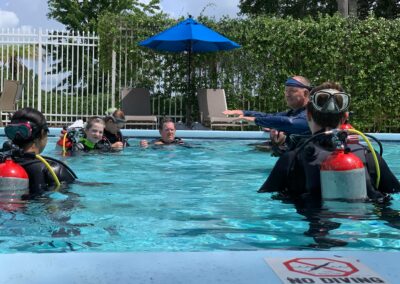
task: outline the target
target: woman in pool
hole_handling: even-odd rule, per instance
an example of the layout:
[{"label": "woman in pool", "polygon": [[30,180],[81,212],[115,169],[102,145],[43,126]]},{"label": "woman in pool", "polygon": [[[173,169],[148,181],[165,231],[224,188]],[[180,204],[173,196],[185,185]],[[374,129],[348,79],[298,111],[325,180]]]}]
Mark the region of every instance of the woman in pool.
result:
[{"label": "woman in pool", "polygon": [[122,150],[124,147],[129,146],[126,140],[123,136],[121,132],[121,130],[125,125],[125,116],[123,111],[118,109],[111,114],[106,116],[104,119],[105,124],[104,135],[108,140],[111,144],[111,148],[114,150]]},{"label": "woman in pool", "polygon": [[46,120],[43,114],[35,109],[27,107],[15,112],[11,119],[10,123],[5,128],[5,134],[12,141],[5,143],[2,150],[3,154],[11,154],[14,160],[24,168],[29,178],[29,195],[38,195],[44,192],[60,186],[60,184],[66,184],[71,183],[77,178],[75,174],[71,169],[61,162],[55,159],[48,157],[42,157],[39,155],[44,149],[47,144],[49,130],[47,124]]}]

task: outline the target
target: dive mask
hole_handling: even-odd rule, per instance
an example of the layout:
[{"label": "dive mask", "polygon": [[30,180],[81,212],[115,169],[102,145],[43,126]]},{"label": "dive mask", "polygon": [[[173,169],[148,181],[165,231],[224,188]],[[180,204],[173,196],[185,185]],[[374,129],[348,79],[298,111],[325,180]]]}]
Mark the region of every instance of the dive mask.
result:
[{"label": "dive mask", "polygon": [[118,118],[113,115],[108,116],[113,120],[113,122],[119,126],[120,128],[124,127],[124,126],[126,122],[126,120],[124,119]]},{"label": "dive mask", "polygon": [[46,132],[50,132],[49,131],[47,124],[45,124],[40,127],[38,127],[32,123],[28,121],[24,122],[16,123],[11,123],[6,126],[4,130],[7,137],[12,140],[18,139],[21,140],[27,140],[31,139],[34,135],[35,134],[42,129],[46,131]]},{"label": "dive mask", "polygon": [[339,91],[334,89],[324,89],[314,93],[314,94],[310,96],[310,100],[313,106],[317,111],[325,113],[340,113],[345,111],[348,109],[350,102],[350,95],[344,92]]}]

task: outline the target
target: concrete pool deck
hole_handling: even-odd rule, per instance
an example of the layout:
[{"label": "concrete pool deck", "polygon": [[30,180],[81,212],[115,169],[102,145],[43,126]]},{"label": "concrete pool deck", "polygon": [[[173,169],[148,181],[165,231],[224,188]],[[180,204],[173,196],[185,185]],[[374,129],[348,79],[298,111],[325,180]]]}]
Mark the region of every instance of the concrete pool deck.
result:
[{"label": "concrete pool deck", "polygon": [[321,282],[315,282],[311,276],[304,274],[295,279],[291,278],[292,283],[399,283],[400,275],[400,252],[342,251],[295,251],[269,250],[265,251],[194,252],[177,252],[155,253],[151,252],[127,253],[68,253],[36,254],[30,253],[0,254],[0,283],[7,283],[20,284],[27,283],[31,284],[64,283],[129,283],[176,284],[180,283],[197,284],[213,284],[222,283],[237,284],[241,283],[266,284],[283,283],[265,259],[277,259],[320,258],[324,259],[337,258],[350,259],[367,267],[369,271],[377,277],[368,277],[368,272],[362,277],[351,275],[347,277],[326,278]]}]

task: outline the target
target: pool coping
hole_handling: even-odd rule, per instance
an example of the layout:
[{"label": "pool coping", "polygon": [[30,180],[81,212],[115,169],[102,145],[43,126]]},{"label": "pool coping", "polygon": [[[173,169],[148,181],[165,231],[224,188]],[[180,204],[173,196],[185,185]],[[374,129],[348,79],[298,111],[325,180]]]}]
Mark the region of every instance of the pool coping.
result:
[{"label": "pool coping", "polygon": [[[265,140],[269,138],[269,133],[264,131],[232,131],[210,130],[177,130],[176,135],[181,138],[192,139],[228,139],[251,140]],[[159,132],[158,130],[138,129],[122,129],[122,134],[129,138],[155,138],[160,136]],[[400,133],[366,133],[374,136],[382,141],[391,142],[396,142],[400,141]],[[58,137],[62,129],[63,128],[50,128],[50,136]],[[0,127],[0,136],[4,136],[4,127]]]},{"label": "pool coping", "polygon": [[[223,283],[236,284],[242,283],[263,284],[282,283],[271,267],[266,263],[265,258],[271,259],[318,258],[330,258],[339,257],[347,259],[351,259],[364,265],[390,283],[396,283],[400,277],[399,262],[400,252],[364,251],[306,251],[266,250],[264,251],[234,251],[200,252],[134,252],[118,253],[110,252],[98,253],[82,252],[60,253],[28,253],[0,254],[0,277],[2,283],[38,283],[42,284],[51,283],[129,283],[176,284],[180,283],[201,284],[219,284]],[[367,282],[325,282],[329,283],[369,283]]]}]

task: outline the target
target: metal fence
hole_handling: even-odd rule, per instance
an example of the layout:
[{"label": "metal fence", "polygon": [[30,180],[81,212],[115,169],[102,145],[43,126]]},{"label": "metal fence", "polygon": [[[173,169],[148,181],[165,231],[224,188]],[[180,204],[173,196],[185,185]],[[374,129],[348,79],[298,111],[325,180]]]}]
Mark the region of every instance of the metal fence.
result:
[{"label": "metal fence", "polygon": [[[134,87],[134,78],[128,78],[127,68],[137,68],[129,63],[128,52],[112,52],[112,65],[108,72],[101,68],[99,62],[99,37],[92,33],[86,33],[59,31],[37,30],[26,32],[16,29],[2,29],[0,33],[0,89],[3,90],[4,80],[17,80],[24,84],[24,89],[22,97],[18,103],[17,108],[28,106],[36,108],[43,112],[50,124],[55,125],[60,125],[72,122],[79,118],[84,118],[95,115],[103,115],[107,109],[119,106],[120,90],[125,87]],[[152,100],[152,112],[157,115],[169,115],[178,119],[182,117],[182,101],[178,99],[164,98],[154,96]],[[125,48],[123,40],[118,43],[120,50]],[[8,117],[3,113],[3,121],[7,121]],[[129,40],[128,34],[124,40]]]}]

